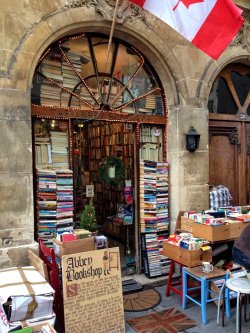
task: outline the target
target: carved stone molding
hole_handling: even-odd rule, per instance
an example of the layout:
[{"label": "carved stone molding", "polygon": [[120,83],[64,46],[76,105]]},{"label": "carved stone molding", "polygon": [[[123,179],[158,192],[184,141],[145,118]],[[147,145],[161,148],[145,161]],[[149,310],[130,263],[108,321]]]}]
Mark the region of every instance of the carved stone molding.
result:
[{"label": "carved stone molding", "polygon": [[[68,8],[89,7],[93,6],[98,14],[101,14],[105,20],[113,20],[114,9],[116,4],[114,0],[67,0],[65,7]],[[145,13],[140,7],[134,5],[130,2],[126,0],[119,2],[116,19],[116,22],[123,24],[127,21],[131,22],[136,19],[142,21],[145,25],[150,26],[150,25],[146,18]]]},{"label": "carved stone molding", "polygon": [[244,18],[245,22],[243,26],[239,32],[231,42],[230,45],[230,47],[241,47],[245,49],[249,49],[250,51],[250,17],[249,15],[245,15]]}]

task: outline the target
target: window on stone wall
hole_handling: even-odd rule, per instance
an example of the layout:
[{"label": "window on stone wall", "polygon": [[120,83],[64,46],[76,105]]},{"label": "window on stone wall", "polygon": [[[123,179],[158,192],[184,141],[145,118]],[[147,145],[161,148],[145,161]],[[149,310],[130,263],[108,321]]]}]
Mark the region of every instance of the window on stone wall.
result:
[{"label": "window on stone wall", "polygon": [[240,108],[250,116],[249,96],[250,94],[250,71],[249,67],[242,65],[235,65],[231,65],[223,70],[215,81],[209,97],[208,104],[208,108],[210,113],[226,114],[230,115],[234,115],[238,113]]},{"label": "window on stone wall", "polygon": [[51,105],[58,107],[72,107],[90,110],[104,110],[127,113],[139,113],[151,115],[164,115],[164,111],[163,100],[161,91],[159,81],[153,69],[139,51],[119,39],[114,38],[110,47],[108,43],[108,36],[98,34],[85,34],[66,38],[57,42],[48,49],[42,57],[34,75],[32,94],[32,104]]}]

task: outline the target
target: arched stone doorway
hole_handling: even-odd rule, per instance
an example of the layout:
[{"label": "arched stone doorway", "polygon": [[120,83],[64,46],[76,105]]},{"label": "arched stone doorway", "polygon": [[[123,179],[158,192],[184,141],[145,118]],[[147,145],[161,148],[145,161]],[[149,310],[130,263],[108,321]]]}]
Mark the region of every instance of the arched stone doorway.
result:
[{"label": "arched stone doorway", "polygon": [[233,198],[231,204],[234,205],[245,205],[250,204],[250,107],[250,70],[249,63],[242,63],[238,62],[229,64],[220,72],[215,80],[208,100],[209,118],[209,186],[223,185],[228,188]]},{"label": "arched stone doorway", "polygon": [[[52,237],[56,237],[76,227],[78,214],[93,201],[96,208],[97,223],[105,235],[109,236],[111,245],[115,241],[123,245],[121,252],[126,252],[125,265],[136,266],[137,272],[144,266],[150,276],[161,275],[166,268],[161,262],[160,255],[163,239],[168,237],[169,222],[168,205],[168,188],[166,154],[167,107],[161,83],[153,67],[137,49],[115,36],[109,45],[107,35],[95,33],[85,33],[66,37],[52,44],[43,54],[37,67],[33,81],[32,96],[32,114],[34,118],[34,178],[37,185],[35,218],[37,222],[37,237],[52,247]],[[164,183],[159,189],[161,198],[151,201],[156,192],[153,182],[156,176],[149,180],[139,166],[146,160],[151,160],[150,165],[159,165],[166,168]],[[102,175],[98,169],[111,158],[124,163],[124,174],[118,183],[115,175],[119,171],[117,165],[111,182],[107,180],[108,175]],[[150,266],[145,233],[150,233],[150,237],[155,237],[154,246],[159,255],[158,271],[149,272]],[[58,169],[73,169],[73,183],[64,184],[62,191],[66,192],[67,200],[60,197],[61,186],[57,185]],[[90,185],[94,187],[93,199],[89,199],[87,192]],[[50,179],[54,178],[54,172],[57,176],[55,184]],[[141,252],[144,257],[140,260]]]}]

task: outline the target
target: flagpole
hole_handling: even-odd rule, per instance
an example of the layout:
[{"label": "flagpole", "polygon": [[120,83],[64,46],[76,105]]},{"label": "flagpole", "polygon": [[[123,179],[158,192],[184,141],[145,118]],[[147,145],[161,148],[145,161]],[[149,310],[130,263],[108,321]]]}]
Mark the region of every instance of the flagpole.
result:
[{"label": "flagpole", "polygon": [[112,41],[115,25],[116,18],[119,2],[121,0],[116,0],[116,3],[113,17],[111,29],[109,40],[107,54],[106,59],[105,72],[106,74],[107,68],[109,55]]}]

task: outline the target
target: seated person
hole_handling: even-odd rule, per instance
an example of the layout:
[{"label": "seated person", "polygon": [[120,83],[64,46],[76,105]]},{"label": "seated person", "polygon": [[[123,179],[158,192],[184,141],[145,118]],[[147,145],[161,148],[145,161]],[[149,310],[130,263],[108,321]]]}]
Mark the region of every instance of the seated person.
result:
[{"label": "seated person", "polygon": [[242,266],[249,272],[250,272],[250,225],[246,226],[237,240],[235,240],[234,245],[232,251],[233,257],[236,263],[237,263]]}]

